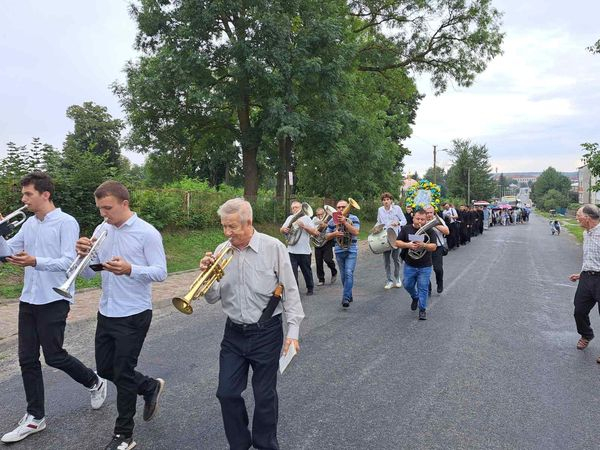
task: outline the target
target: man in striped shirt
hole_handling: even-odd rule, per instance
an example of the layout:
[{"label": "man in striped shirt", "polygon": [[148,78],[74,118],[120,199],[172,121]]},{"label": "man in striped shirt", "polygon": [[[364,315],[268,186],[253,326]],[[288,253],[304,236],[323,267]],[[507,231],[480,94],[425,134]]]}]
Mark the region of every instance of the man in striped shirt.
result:
[{"label": "man in striped shirt", "polygon": [[[594,204],[585,204],[576,212],[576,218],[580,225],[585,230],[583,234],[583,261],[581,273],[569,275],[572,282],[579,281],[574,300],[574,314],[577,330],[581,337],[577,343],[577,349],[584,350],[595,336],[590,324],[589,314],[591,310],[600,299],[600,226],[600,210]],[[600,364],[600,358],[596,361]]]}]

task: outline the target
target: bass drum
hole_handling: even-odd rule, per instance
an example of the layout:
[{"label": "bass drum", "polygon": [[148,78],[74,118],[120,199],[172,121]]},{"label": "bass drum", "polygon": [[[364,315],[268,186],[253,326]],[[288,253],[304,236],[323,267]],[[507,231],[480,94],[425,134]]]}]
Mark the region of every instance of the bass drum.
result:
[{"label": "bass drum", "polygon": [[397,235],[393,228],[388,228],[376,233],[370,234],[368,237],[368,243],[369,247],[374,254],[379,254],[395,249],[395,242],[397,239]]}]

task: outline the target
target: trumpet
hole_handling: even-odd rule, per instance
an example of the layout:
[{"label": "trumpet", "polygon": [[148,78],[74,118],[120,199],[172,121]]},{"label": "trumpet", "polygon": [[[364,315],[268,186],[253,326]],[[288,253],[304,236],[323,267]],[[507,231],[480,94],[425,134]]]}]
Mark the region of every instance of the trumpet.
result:
[{"label": "trumpet", "polygon": [[[24,211],[27,207],[26,204],[20,208],[9,214],[0,221],[0,236],[5,237],[9,235],[14,229],[21,225],[26,221],[27,217]],[[13,219],[21,216],[23,217],[19,220],[10,221]]]},{"label": "trumpet", "polygon": [[219,252],[215,257],[215,260],[211,266],[202,271],[190,286],[188,293],[181,297],[174,297],[172,300],[173,305],[180,311],[185,314],[190,314],[194,311],[191,305],[192,301],[204,296],[216,280],[217,282],[223,277],[225,267],[229,264],[233,257],[233,249],[229,241]]},{"label": "trumpet", "polygon": [[[106,239],[108,233],[107,229],[102,231],[95,240],[89,252],[85,256],[78,255],[66,271],[67,280],[59,287],[53,287],[53,290],[60,295],[68,299],[72,298],[71,292],[69,292],[76,279],[83,270],[88,266],[90,261],[97,256],[97,253],[104,240]],[[100,226],[99,230],[106,224],[107,220],[106,218]]]}]

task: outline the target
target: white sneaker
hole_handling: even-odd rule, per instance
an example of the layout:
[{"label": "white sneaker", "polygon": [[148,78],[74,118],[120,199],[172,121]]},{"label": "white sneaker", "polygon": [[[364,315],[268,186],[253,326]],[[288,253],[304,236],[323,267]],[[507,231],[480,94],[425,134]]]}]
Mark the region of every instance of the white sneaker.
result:
[{"label": "white sneaker", "polygon": [[45,418],[38,420],[34,419],[32,415],[26,413],[23,417],[18,423],[18,426],[12,431],[8,433],[4,434],[0,440],[5,443],[11,443],[20,441],[32,434],[44,430],[46,427],[46,423]]},{"label": "white sneaker", "polygon": [[389,281],[385,284],[384,289],[391,289],[393,287],[393,283]]},{"label": "white sneaker", "polygon": [[92,409],[97,410],[102,406],[105,401],[107,394],[107,386],[108,384],[106,380],[98,376],[98,380],[96,385],[92,388],[90,388],[91,400],[91,405]]},{"label": "white sneaker", "polygon": [[395,287],[397,288],[401,288],[402,287],[402,283],[400,279],[395,283]]}]

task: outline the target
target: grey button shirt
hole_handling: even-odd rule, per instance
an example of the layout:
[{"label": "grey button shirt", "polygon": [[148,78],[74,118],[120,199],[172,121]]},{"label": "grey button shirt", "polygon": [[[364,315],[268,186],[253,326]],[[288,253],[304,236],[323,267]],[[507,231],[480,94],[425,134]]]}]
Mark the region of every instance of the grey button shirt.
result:
[{"label": "grey button shirt", "polygon": [[[304,316],[303,310],[296,281],[292,271],[290,260],[285,246],[278,240],[255,230],[248,246],[241,250],[233,247],[234,253],[231,261],[225,269],[225,274],[219,282],[215,282],[205,296],[207,302],[213,304],[220,300],[225,313],[234,323],[256,323],[259,319],[278,283],[284,284],[284,293],[281,301],[274,312],[274,315],[284,312],[288,327],[287,337],[298,340],[299,332],[299,326]],[[225,242],[217,247],[216,253],[227,243]]]}]

